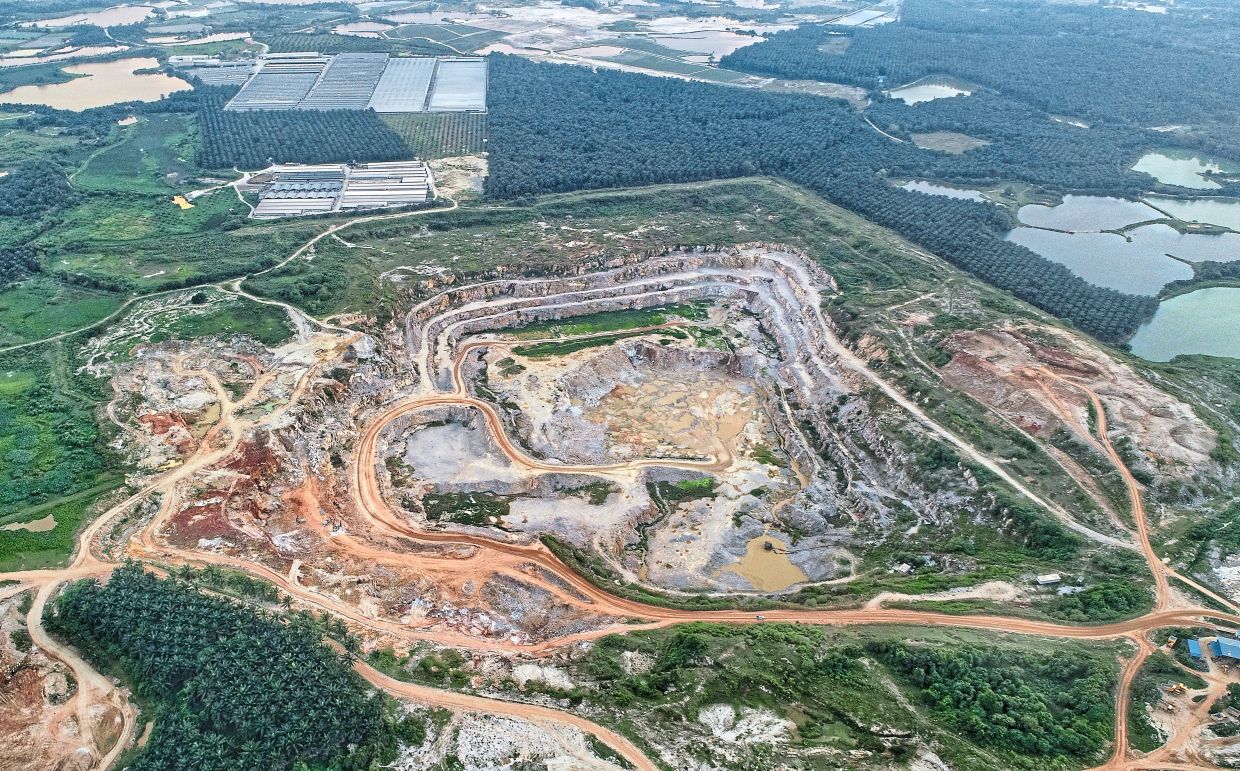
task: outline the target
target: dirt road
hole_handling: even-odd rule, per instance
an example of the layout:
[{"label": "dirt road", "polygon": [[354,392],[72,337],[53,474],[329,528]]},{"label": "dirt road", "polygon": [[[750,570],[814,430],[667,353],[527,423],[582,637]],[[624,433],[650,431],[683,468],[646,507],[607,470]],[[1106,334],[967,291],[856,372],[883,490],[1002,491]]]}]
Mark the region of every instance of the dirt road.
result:
[{"label": "dirt road", "polygon": [[455,710],[507,716],[532,722],[566,725],[594,735],[620,754],[639,771],[660,771],[659,766],[649,760],[643,752],[627,738],[611,730],[571,713],[534,705],[480,697],[423,686],[396,680],[360,661],[354,663],[355,670],[370,683],[392,694],[418,702]]}]

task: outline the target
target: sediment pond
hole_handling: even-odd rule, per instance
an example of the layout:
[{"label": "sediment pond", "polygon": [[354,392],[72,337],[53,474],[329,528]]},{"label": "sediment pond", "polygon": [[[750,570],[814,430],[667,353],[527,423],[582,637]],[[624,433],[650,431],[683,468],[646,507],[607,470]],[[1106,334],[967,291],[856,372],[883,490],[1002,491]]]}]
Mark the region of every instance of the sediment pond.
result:
[{"label": "sediment pond", "polygon": [[1218,198],[1202,198],[1190,199],[1155,196],[1149,196],[1146,200],[1152,205],[1182,221],[1204,223],[1228,228],[1240,232],[1240,199]]},{"label": "sediment pond", "polygon": [[925,83],[915,83],[889,91],[888,95],[893,98],[900,99],[910,106],[937,99],[971,95],[971,91],[941,82],[927,82]]},{"label": "sediment pond", "polygon": [[[1047,259],[1064,265],[1081,278],[1097,285],[1135,294],[1156,295],[1168,282],[1192,278],[1194,270],[1188,265],[1166,255],[1172,248],[1183,248],[1179,239],[1186,238],[1167,225],[1150,225],[1136,229],[1129,234],[1131,240],[1115,233],[1067,233],[1028,227],[1017,228],[1008,234],[1007,240],[1025,246]],[[1216,236],[1195,236],[1195,238],[1221,238]]]},{"label": "sediment pond", "polygon": [[979,190],[951,187],[922,180],[913,180],[900,185],[902,189],[910,191],[958,199],[985,202],[986,200]]},{"label": "sediment pond", "polygon": [[1231,286],[1201,289],[1164,300],[1152,320],[1140,328],[1130,343],[1132,353],[1151,361],[1168,361],[1178,355],[1201,354],[1240,359],[1240,290]]}]

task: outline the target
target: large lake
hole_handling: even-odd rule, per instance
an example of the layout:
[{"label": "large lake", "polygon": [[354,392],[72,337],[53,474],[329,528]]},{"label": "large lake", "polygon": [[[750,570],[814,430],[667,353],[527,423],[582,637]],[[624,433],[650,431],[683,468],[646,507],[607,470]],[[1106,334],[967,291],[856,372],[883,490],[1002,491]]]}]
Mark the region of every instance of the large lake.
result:
[{"label": "large lake", "polygon": [[1203,172],[1240,172],[1240,166],[1216,159],[1193,154],[1187,151],[1169,150],[1148,153],[1140,158],[1134,166],[1133,170],[1151,175],[1161,183],[1192,189],[1209,190],[1219,189],[1221,185],[1203,176]]},{"label": "large lake", "polygon": [[1135,223],[1165,218],[1163,214],[1142,202],[1110,197],[1066,195],[1060,204],[1054,206],[1028,205],[1021,207],[1017,216],[1021,223],[1036,227],[1075,232],[1094,232],[1106,230],[1117,230]]},{"label": "large lake", "polygon": [[1134,354],[1151,361],[1168,361],[1180,354],[1201,354],[1234,358],[1240,357],[1240,288],[1219,287],[1202,289],[1168,299],[1162,302],[1152,321],[1141,327],[1131,341],[1130,346]]},{"label": "large lake", "polygon": [[137,74],[137,70],[152,69],[160,66],[155,58],[127,58],[113,61],[91,62],[64,67],[65,72],[79,76],[70,81],[48,85],[34,85],[24,86],[0,95],[0,102],[43,105],[58,109],[77,111],[129,101],[154,102],[171,93],[191,89],[190,84],[178,78],[161,73]]}]

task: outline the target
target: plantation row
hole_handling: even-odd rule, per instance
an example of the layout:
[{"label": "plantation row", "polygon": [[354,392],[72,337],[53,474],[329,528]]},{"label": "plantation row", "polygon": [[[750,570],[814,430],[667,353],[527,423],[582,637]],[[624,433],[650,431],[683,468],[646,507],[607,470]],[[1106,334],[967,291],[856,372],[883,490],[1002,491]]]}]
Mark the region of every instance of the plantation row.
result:
[{"label": "plantation row", "polygon": [[[967,154],[960,160],[887,139],[866,125],[845,103],[808,96],[761,93],[624,73],[544,65],[501,55],[492,59],[490,103],[490,172],[486,192],[495,197],[758,174],[779,175],[809,187],[829,200],[894,230],[991,283],[1073,323],[1101,339],[1117,343],[1132,333],[1156,309],[1155,301],[1096,287],[1027,249],[1002,240],[1012,223],[1005,211],[990,205],[907,192],[887,184],[892,174],[994,175]],[[1047,176],[1075,184],[1103,174],[1104,160],[1079,167],[1069,164],[1043,168]],[[976,152],[1006,159],[1009,172],[1021,170],[1015,147],[999,143]],[[1112,183],[1122,185],[1127,178],[1113,170]]]},{"label": "plantation row", "polygon": [[332,111],[279,111],[229,112],[222,109],[236,89],[229,87],[199,87],[201,94],[198,115],[202,146],[199,151],[199,164],[205,168],[227,168],[256,169],[265,167],[270,162],[296,162],[307,163],[392,161],[411,157],[410,147],[373,111],[336,110]]},{"label": "plantation row", "polygon": [[407,113],[383,116],[383,121],[399,136],[404,140],[414,155],[426,159],[475,154],[486,152],[487,126],[487,115],[472,113]]}]

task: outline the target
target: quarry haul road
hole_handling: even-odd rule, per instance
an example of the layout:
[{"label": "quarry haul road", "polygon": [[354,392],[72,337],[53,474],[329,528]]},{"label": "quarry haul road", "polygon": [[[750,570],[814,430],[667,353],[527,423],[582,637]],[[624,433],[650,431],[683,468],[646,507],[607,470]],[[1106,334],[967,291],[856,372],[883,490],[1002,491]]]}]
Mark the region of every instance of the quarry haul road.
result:
[{"label": "quarry haul road", "polygon": [[[552,465],[530,458],[507,437],[500,414],[492,405],[468,394],[460,370],[467,347],[455,357],[452,378],[454,390],[413,396],[386,407],[366,421],[348,470],[357,513],[381,534],[436,544],[468,545],[474,551],[467,557],[392,554],[410,568],[487,560],[536,565],[556,578],[581,598],[598,614],[616,616],[622,620],[593,630],[529,645],[485,639],[369,617],[347,603],[301,585],[292,578],[240,557],[179,549],[158,541],[159,529],[178,505],[177,484],[233,455],[245,431],[272,415],[243,420],[238,415],[271,379],[260,374],[247,394],[234,402],[212,373],[199,370],[221,402],[221,417],[193,455],[99,517],[79,535],[74,560],[68,569],[1,573],[0,578],[18,581],[17,588],[37,588],[36,604],[26,620],[36,645],[67,665],[84,686],[64,708],[77,710],[85,738],[90,736],[87,708],[101,700],[120,710],[121,738],[105,753],[97,753],[96,767],[108,768],[136,733],[136,710],[107,679],[99,675],[72,650],[49,637],[41,625],[41,610],[63,581],[108,575],[118,562],[97,557],[91,549],[97,537],[137,503],[158,492],[164,495],[155,517],[130,540],[131,554],[174,564],[215,564],[232,567],[276,584],[299,601],[347,619],[360,626],[414,639],[479,650],[513,650],[538,655],[574,642],[619,632],[664,627],[698,620],[741,625],[768,622],[838,626],[884,624],[969,629],[1077,640],[1133,640],[1138,652],[1126,660],[1117,685],[1114,753],[1104,769],[1201,768],[1176,761],[1129,760],[1126,717],[1132,681],[1153,649],[1146,636],[1155,629],[1215,619],[1240,626],[1240,613],[1215,612],[1202,607],[1171,607],[1168,578],[1174,576],[1235,610],[1235,606],[1174,572],[1160,561],[1150,544],[1140,488],[1107,437],[1107,424],[1098,394],[1076,382],[1064,381],[1085,393],[1098,415],[1097,431],[1108,458],[1124,478],[1133,507],[1137,541],[1155,579],[1158,600],[1154,611],[1136,619],[1094,626],[1076,626],[1001,616],[963,616],[899,609],[822,610],[778,609],[756,613],[737,610],[680,610],[642,603],[612,594],[572,570],[541,543],[513,543],[473,534],[419,529],[386,504],[376,472],[377,448],[383,430],[401,417],[436,406],[456,406],[480,411],[497,445],[513,462],[542,471],[614,473],[655,465],[718,471],[732,463],[727,455],[701,461],[648,459],[605,465]],[[552,709],[417,686],[391,679],[358,661],[354,668],[371,683],[393,694],[448,707],[566,725],[595,734],[640,769],[658,767],[627,739],[577,716]],[[978,461],[990,459],[941,427],[837,340],[839,364],[857,372],[945,439]],[[280,264],[302,255],[312,244],[352,223],[430,212],[423,211],[358,219],[323,232]],[[276,416],[298,403],[316,373],[311,366]],[[1036,501],[1042,501],[1001,470],[1001,476]],[[3,594],[11,596],[15,587],[6,587]]]},{"label": "quarry haul road", "polygon": [[649,759],[639,748],[623,735],[571,713],[536,705],[475,696],[413,684],[391,678],[361,661],[356,661],[353,668],[371,684],[389,693],[419,702],[450,709],[511,717],[532,722],[566,725],[594,735],[622,756],[639,771],[660,771],[660,767]]}]

